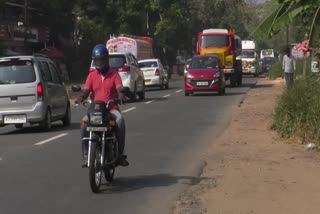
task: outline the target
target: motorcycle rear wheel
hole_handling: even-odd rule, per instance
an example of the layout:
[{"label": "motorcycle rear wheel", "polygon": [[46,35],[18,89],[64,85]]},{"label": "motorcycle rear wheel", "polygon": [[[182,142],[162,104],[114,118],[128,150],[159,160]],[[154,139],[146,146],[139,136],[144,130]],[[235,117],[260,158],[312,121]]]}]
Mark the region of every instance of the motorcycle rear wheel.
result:
[{"label": "motorcycle rear wheel", "polygon": [[93,142],[95,141],[91,142],[90,154],[90,158],[89,163],[90,163],[89,172],[89,176],[90,184],[92,192],[97,193],[100,191],[101,182],[102,176],[102,169],[100,161],[101,155],[101,149],[97,146],[97,142]]}]

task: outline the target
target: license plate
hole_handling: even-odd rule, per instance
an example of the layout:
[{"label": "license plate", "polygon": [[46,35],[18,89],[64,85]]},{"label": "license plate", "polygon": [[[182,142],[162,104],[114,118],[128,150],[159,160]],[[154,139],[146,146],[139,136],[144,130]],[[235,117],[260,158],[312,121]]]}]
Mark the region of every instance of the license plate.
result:
[{"label": "license plate", "polygon": [[145,80],[145,83],[151,83],[151,80]]},{"label": "license plate", "polygon": [[100,132],[104,132],[108,131],[108,128],[106,127],[87,127],[87,131]]},{"label": "license plate", "polygon": [[244,74],[245,73],[249,72],[249,70],[247,69],[243,69]]},{"label": "license plate", "polygon": [[4,116],[4,123],[7,124],[17,124],[26,123],[26,115],[7,115],[9,116]]},{"label": "license plate", "polygon": [[208,82],[197,82],[197,86],[208,86],[209,85]]}]

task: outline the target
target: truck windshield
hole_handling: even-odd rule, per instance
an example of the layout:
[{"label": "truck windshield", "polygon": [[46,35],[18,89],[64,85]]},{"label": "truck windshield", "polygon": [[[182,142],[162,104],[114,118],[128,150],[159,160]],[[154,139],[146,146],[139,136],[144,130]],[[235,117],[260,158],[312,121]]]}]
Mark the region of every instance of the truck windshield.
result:
[{"label": "truck windshield", "polygon": [[253,50],[242,50],[241,52],[241,56],[245,58],[254,58],[255,56],[255,51]]},{"label": "truck windshield", "polygon": [[201,46],[202,48],[215,47],[228,47],[229,45],[229,36],[225,35],[208,35],[206,36],[202,36],[201,39]]}]

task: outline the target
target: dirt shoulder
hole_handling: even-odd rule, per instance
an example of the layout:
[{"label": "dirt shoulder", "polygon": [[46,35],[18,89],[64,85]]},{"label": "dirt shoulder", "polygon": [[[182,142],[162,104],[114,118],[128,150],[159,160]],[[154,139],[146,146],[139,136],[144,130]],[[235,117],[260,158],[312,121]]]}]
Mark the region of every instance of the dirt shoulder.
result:
[{"label": "dirt shoulder", "polygon": [[284,214],[300,214],[304,213],[313,214],[319,213],[320,191],[320,162],[319,153],[305,150],[303,145],[288,144],[281,140],[276,133],[270,130],[272,115],[275,105],[277,96],[281,94],[284,88],[284,83],[282,79],[272,80],[260,79],[255,87],[249,91],[242,105],[233,109],[231,122],[229,127],[219,138],[214,140],[211,147],[207,153],[206,164],[198,183],[190,187],[179,199],[175,204],[174,214],[202,213],[227,214],[267,214],[271,213]]}]

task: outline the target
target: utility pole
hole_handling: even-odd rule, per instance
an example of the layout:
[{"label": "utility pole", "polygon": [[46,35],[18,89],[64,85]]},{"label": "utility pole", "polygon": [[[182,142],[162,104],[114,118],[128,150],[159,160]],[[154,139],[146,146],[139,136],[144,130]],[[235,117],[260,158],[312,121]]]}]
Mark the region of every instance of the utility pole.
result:
[{"label": "utility pole", "polygon": [[28,39],[27,34],[29,25],[28,14],[28,10],[29,0],[24,0],[24,50],[25,54],[27,51],[27,37]]}]

